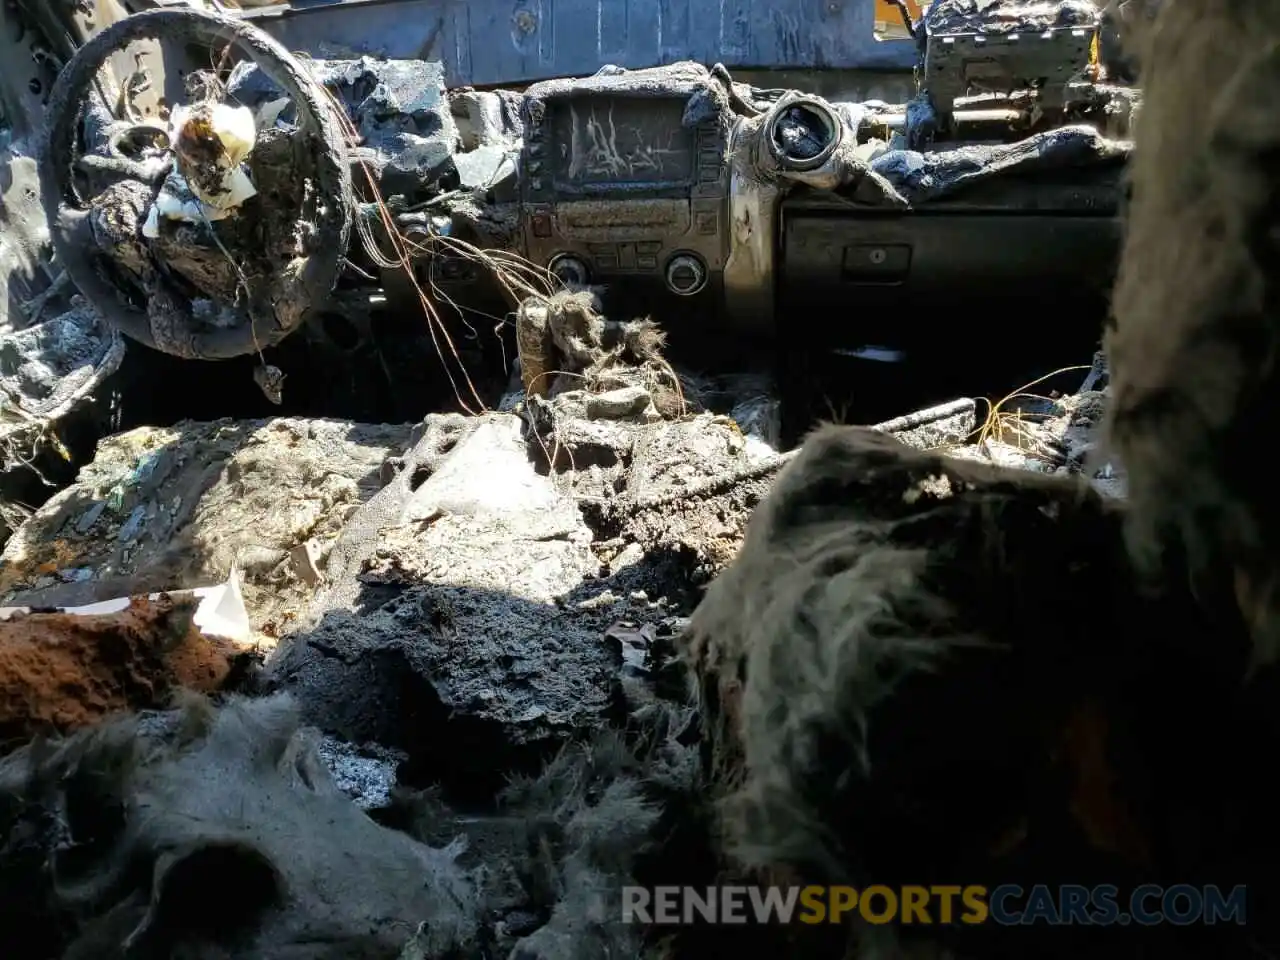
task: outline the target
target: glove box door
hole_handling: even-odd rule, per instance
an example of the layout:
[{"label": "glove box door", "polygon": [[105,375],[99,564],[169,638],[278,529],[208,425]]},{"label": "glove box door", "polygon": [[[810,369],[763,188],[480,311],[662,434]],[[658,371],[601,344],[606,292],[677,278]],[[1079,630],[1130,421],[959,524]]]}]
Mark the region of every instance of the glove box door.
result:
[{"label": "glove box door", "polygon": [[813,313],[815,336],[841,346],[873,344],[897,346],[961,344],[974,338],[988,342],[1003,332],[1022,333],[1060,319],[1076,327],[1087,323],[1090,337],[1099,337],[1119,253],[1122,226],[1113,213],[1023,211],[919,210],[903,213],[784,210],[779,273],[779,329],[792,328]]}]

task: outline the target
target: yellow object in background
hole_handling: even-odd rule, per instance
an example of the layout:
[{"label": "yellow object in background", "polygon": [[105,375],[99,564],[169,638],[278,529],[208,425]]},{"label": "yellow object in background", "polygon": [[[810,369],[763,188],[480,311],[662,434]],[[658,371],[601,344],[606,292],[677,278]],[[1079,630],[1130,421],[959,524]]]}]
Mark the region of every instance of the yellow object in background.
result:
[{"label": "yellow object in background", "polygon": [[[887,0],[875,0],[876,16],[876,21],[890,23],[900,20],[900,16],[895,5]],[[906,0],[906,4],[914,21],[921,14],[921,4],[915,0]]]},{"label": "yellow object in background", "polygon": [[[875,32],[882,37],[905,37],[909,36],[897,7],[888,0],[871,0],[875,7]],[[927,0],[923,3],[918,0],[906,0],[906,5],[914,22],[921,16],[922,8],[928,6]]]}]

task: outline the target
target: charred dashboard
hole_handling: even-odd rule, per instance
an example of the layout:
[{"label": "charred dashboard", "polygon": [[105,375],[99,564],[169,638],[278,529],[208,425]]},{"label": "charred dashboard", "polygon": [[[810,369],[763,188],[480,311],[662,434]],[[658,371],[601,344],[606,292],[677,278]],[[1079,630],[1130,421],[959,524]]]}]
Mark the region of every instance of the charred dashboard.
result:
[{"label": "charred dashboard", "polygon": [[[1038,21],[998,3],[981,18],[958,16],[962,0],[943,0],[913,29],[921,48],[918,95],[908,103],[844,102],[736,83],[723,68],[689,63],[538,83],[521,92],[444,90],[442,70],[418,61],[300,61],[244,19],[181,8],[136,15],[95,36],[65,68],[50,99],[49,135],[42,177],[57,250],[78,287],[129,337],[177,356],[212,358],[261,353],[297,331],[359,343],[379,317],[434,316],[469,328],[498,326],[524,301],[565,285],[602,287],[611,310],[655,315],[674,338],[728,330],[743,342],[824,344],[850,352],[871,345],[949,353],[973,343],[971,325],[947,320],[961,309],[982,310],[987,335],[1002,322],[1001,304],[1013,300],[1084,317],[1090,339],[1105,301],[1118,246],[1122,171],[1135,92],[1108,82],[1097,57],[1097,9],[1079,0],[1036,6]],[[101,65],[131,42],[147,36],[226,50],[223,68],[188,70],[184,103],[170,103],[164,124],[120,117],[90,83]]]}]

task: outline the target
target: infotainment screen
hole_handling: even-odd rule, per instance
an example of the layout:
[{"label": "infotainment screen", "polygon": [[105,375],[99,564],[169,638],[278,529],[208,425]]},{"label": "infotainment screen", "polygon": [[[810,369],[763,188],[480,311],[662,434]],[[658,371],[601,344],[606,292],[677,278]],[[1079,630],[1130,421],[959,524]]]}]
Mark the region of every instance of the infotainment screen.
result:
[{"label": "infotainment screen", "polygon": [[668,98],[600,95],[548,99],[546,125],[549,156],[553,165],[553,179],[557,184],[580,189],[612,185],[651,184],[657,188],[689,187],[696,180],[696,131],[681,124],[687,98]]}]

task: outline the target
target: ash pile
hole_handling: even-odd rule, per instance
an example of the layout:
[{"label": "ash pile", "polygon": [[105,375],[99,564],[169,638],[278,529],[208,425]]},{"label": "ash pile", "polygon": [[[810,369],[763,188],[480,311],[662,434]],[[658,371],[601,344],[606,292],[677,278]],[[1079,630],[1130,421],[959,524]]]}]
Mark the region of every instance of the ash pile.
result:
[{"label": "ash pile", "polygon": [[[5,761],[5,791],[13,801],[8,866],[58,861],[58,847],[108,842],[114,852],[76,869],[109,872],[116,856],[142,859],[175,892],[212,873],[246,900],[243,920],[219,926],[225,949],[273,953],[323,939],[339,957],[358,947],[371,956],[598,955],[639,953],[642,929],[621,923],[619,879],[674,869],[666,839],[691,834],[700,782],[697,723],[674,644],[702,586],[734,555],[747,516],[780,463],[764,438],[746,433],[728,416],[671,409],[665,417],[637,396],[648,374],[636,368],[634,385],[551,396],[533,412],[431,416],[412,429],[290,419],[142,428],[107,439],[78,482],[55,496],[9,542],[3,562],[14,634],[62,629],[57,616],[103,633],[103,618],[126,616],[131,648],[58,640],[58,683],[38,685],[16,659],[9,664],[6,728],[13,742],[53,732],[71,736],[58,748],[22,747]],[[123,942],[206,943],[211,936],[170,911],[170,894],[129,906],[139,889],[104,885],[71,926],[53,927],[31,957],[93,947],[108,955]],[[220,617],[177,628],[182,588],[191,583],[224,585]],[[6,930],[66,904],[59,884],[7,897]],[[91,809],[120,809],[119,821],[56,817],[84,777]],[[179,688],[219,696],[169,711]],[[127,612],[97,612],[94,603],[130,593]],[[131,826],[146,803],[146,833]],[[680,844],[680,859],[707,856]]]},{"label": "ash pile", "polygon": [[[32,917],[75,916],[74,922],[45,925],[29,956],[120,955],[124,943],[173,950],[215,944],[232,955],[383,956],[694,956],[726,940],[725,927],[690,928],[665,947],[666,929],[623,920],[624,886],[707,885],[729,876],[706,800],[723,783],[705,757],[717,744],[713,713],[692,696],[681,645],[704,592],[739,556],[748,521],[795,455],[777,452],[777,404],[758,377],[699,378],[673,369],[650,322],[609,322],[590,293],[564,293],[523,319],[551,376],[545,391],[516,389],[497,413],[429,415],[420,425],[375,427],[334,420],[283,418],[140,428],[104,439],[93,462],[21,527],[3,552],[6,710],[0,725],[18,747],[0,767],[7,808],[6,875],[24,878],[7,896],[0,929],[31,928]],[[909,449],[947,449],[1051,475],[1088,463],[1093,421],[1104,396],[1093,381],[1082,394],[1019,409],[1015,397],[984,428],[974,401],[962,401],[880,425]],[[226,892],[209,929],[195,892],[212,875]],[[139,882],[103,882],[124,858],[146,866]],[[84,878],[74,903],[44,865]],[[191,599],[189,585],[216,585]]]}]

